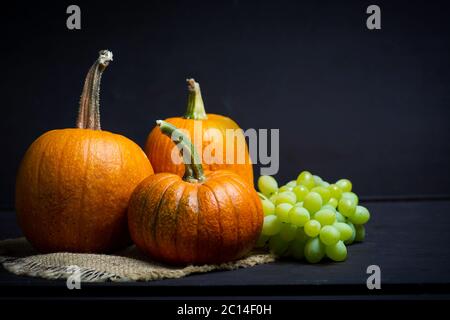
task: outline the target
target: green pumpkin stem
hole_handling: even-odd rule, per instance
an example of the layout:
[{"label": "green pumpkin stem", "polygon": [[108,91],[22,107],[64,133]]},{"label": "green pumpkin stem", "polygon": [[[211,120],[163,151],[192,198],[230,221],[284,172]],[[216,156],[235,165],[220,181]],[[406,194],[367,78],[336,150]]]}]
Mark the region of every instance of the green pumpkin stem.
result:
[{"label": "green pumpkin stem", "polygon": [[100,85],[102,73],[113,59],[112,52],[105,50],[99,51],[99,57],[90,69],[86,77],[81,97],[76,125],[77,128],[88,129],[101,130],[99,106]]},{"label": "green pumpkin stem", "polygon": [[[195,147],[187,136],[180,130],[176,127],[169,123],[161,120],[157,120],[156,122],[160,129],[162,133],[172,139],[172,140],[176,145],[179,148],[181,156],[185,159],[188,158],[188,161],[184,161],[185,167],[185,173],[182,180],[189,182],[199,182],[204,181],[205,178],[203,168],[198,154]],[[187,152],[189,154],[184,154]]]},{"label": "green pumpkin stem", "polygon": [[188,89],[189,93],[188,98],[187,110],[183,118],[189,119],[198,120],[203,120],[207,119],[207,115],[205,111],[199,84],[195,80],[191,78],[186,80],[188,85]]}]

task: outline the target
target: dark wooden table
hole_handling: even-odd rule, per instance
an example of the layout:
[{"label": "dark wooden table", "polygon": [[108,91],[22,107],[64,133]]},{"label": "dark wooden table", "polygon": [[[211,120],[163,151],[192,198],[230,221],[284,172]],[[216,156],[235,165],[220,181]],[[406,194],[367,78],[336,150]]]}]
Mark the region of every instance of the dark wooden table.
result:
[{"label": "dark wooden table", "polygon": [[[366,242],[350,245],[348,260],[343,263],[326,262],[316,265],[311,265],[301,262],[287,260],[234,271],[222,271],[193,275],[183,278],[149,282],[142,282],[82,284],[82,290],[68,290],[64,281],[54,281],[29,277],[16,276],[0,268],[0,298],[64,298],[76,296],[80,298],[129,297],[150,299],[169,298],[222,298],[241,297],[261,299],[276,296],[280,298],[301,299],[320,299],[333,297],[348,299],[436,299],[449,299],[450,292],[450,200],[439,200],[429,201],[422,200],[418,201],[377,201],[364,203],[372,212],[372,218],[367,227]],[[15,220],[14,212],[0,212],[0,239],[22,236]],[[378,265],[381,269],[381,290],[369,290],[366,285],[367,275],[366,270],[369,265]]]}]

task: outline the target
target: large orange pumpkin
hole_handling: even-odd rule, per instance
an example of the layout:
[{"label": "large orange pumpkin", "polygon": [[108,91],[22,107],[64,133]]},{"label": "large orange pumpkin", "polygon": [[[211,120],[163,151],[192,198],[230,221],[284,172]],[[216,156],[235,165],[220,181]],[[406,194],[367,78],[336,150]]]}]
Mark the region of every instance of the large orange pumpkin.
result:
[{"label": "large orange pumpkin", "polygon": [[[212,114],[206,114],[200,90],[199,84],[192,79],[187,80],[189,92],[187,110],[184,117],[175,117],[164,120],[179,128],[185,130],[188,135],[201,155],[202,162],[205,170],[212,171],[224,169],[232,171],[239,175],[253,187],[253,168],[244,136],[238,125],[231,119],[222,115]],[[163,172],[169,172],[177,174],[180,176],[184,176],[184,167],[181,158],[178,154],[172,155],[173,144],[169,138],[163,135],[156,126],[149,135],[144,149],[151,162],[156,173]],[[210,155],[204,151],[211,143],[212,139],[223,140],[223,146],[222,151],[217,153],[213,151]],[[234,136],[227,136],[226,129],[238,130]],[[233,148],[226,149],[227,143],[235,145]],[[217,129],[217,134],[211,133],[211,129]],[[202,130],[195,130],[197,125]],[[239,156],[240,151],[243,156]]]},{"label": "large orange pumpkin", "polygon": [[188,152],[191,162],[187,163],[184,178],[172,173],[159,173],[145,179],[135,190],[130,200],[128,212],[128,222],[132,239],[139,248],[157,260],[174,264],[189,264],[218,263],[237,259],[249,252],[254,245],[261,231],[263,220],[262,207],[257,193],[237,174],[227,170],[223,170],[204,172],[194,148],[187,136],[167,122],[157,121],[160,128],[165,135],[171,136],[183,152]]},{"label": "large orange pumpkin", "polygon": [[99,58],[91,68],[87,76],[81,98],[77,128],[53,130],[41,135],[28,149],[20,166],[16,183],[16,208],[18,220],[23,232],[34,247],[43,252],[67,251],[74,252],[97,252],[110,251],[130,243],[126,215],[129,198],[136,185],[153,172],[150,162],[141,148],[135,143],[123,136],[100,130],[99,109],[99,91],[101,74],[112,59],[112,52],[101,50]]}]

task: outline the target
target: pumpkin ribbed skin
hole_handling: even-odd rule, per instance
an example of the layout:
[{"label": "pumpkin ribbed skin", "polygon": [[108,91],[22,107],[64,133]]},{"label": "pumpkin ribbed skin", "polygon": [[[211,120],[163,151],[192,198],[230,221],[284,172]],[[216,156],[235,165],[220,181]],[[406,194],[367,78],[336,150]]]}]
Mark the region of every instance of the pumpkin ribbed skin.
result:
[{"label": "pumpkin ribbed skin", "polygon": [[82,129],[62,129],[49,131],[38,138],[28,149],[19,169],[16,186],[16,209],[19,223],[27,239],[41,252],[67,251],[74,252],[103,252],[113,250],[129,243],[126,214],[129,198],[135,187],[144,179],[153,173],[152,167],[141,148],[133,142],[123,136],[100,130]]},{"label": "pumpkin ribbed skin", "polygon": [[[206,120],[195,120],[178,117],[169,118],[165,120],[180,129],[184,129],[189,133],[192,140],[199,153],[202,154],[202,164],[205,171],[228,170],[232,171],[239,175],[253,187],[253,171],[252,164],[243,134],[239,133],[239,138],[234,138],[234,159],[231,163],[227,163],[226,159],[227,155],[225,148],[227,142],[226,129],[240,129],[238,125],[231,119],[224,116],[213,114],[208,114]],[[156,126],[149,135],[144,149],[151,162],[156,173],[165,172],[175,173],[180,176],[184,176],[185,168],[180,155],[176,153],[177,162],[172,162],[172,151],[174,147],[173,143],[170,138],[162,134]],[[208,137],[202,139],[203,143],[199,145],[200,137],[194,137],[194,128],[196,123],[201,122],[202,130],[201,135],[210,128],[217,129],[221,132],[224,147],[222,164],[215,163],[202,151],[211,143]],[[241,139],[244,142],[245,162],[241,164],[237,164],[238,156],[237,158],[239,145],[237,141]]]},{"label": "pumpkin ribbed skin", "polygon": [[254,189],[249,187],[245,181],[233,172],[222,170],[206,173],[204,182],[193,183],[184,181],[177,175],[168,173],[156,174],[145,179],[135,190],[130,200],[128,212],[128,222],[131,236],[137,247],[155,259],[173,264],[188,264],[219,263],[237,259],[249,252],[257,240],[261,230],[263,221],[263,214],[260,201]]}]

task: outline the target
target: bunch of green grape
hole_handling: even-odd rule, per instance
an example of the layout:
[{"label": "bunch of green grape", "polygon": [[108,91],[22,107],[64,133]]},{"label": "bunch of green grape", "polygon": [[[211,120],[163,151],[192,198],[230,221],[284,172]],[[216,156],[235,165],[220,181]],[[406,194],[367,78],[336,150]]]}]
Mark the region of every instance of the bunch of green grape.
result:
[{"label": "bunch of green grape", "polygon": [[316,263],[322,260],[325,256],[334,261],[344,261],[347,256],[347,246],[356,241],[363,241],[365,237],[365,224],[370,220],[370,214],[367,208],[360,206],[358,196],[352,192],[352,183],[346,179],[341,179],[332,185],[307,171],[302,171],[296,180],[291,181],[280,187],[275,179],[271,176],[261,176],[258,180],[258,187],[265,217],[261,235],[257,243],[257,247],[269,247],[272,252],[279,256],[289,256],[299,260],[304,258],[311,263]]}]

